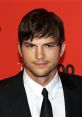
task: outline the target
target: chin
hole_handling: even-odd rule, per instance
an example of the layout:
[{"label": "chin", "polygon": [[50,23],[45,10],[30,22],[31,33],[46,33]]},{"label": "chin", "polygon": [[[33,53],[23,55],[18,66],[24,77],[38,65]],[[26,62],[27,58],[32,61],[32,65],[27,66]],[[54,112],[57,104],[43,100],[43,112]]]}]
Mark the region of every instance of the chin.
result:
[{"label": "chin", "polygon": [[31,73],[34,74],[35,77],[46,77],[51,73],[50,72],[46,73]]}]

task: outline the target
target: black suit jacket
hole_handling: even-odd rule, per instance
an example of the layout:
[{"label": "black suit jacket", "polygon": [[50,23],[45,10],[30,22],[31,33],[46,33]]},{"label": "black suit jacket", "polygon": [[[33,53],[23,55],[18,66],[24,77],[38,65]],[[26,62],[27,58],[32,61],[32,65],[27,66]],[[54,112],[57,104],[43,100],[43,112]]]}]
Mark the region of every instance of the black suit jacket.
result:
[{"label": "black suit jacket", "polygon": [[[25,90],[23,84],[23,72],[18,73],[17,75],[7,79],[0,81],[0,117],[32,117],[30,111],[26,95]],[[63,73],[59,73],[62,83],[64,92],[65,104],[66,117],[82,117],[82,77],[80,76],[70,75]]]}]

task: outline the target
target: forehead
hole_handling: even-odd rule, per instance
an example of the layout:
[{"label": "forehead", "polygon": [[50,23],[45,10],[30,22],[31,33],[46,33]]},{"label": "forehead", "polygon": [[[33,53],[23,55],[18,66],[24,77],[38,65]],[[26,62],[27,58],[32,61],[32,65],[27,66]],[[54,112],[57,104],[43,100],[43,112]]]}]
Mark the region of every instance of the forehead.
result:
[{"label": "forehead", "polygon": [[52,37],[46,37],[48,38],[41,37],[43,38],[33,38],[32,41],[30,39],[23,42],[25,42],[35,44],[40,44],[51,43],[55,43],[56,41],[56,39]]}]

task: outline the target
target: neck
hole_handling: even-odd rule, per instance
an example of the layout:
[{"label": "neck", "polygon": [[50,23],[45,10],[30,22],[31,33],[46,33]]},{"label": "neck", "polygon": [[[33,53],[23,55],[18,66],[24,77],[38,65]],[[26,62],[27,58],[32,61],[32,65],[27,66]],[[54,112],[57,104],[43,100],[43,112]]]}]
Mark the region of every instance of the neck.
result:
[{"label": "neck", "polygon": [[25,70],[26,72],[31,79],[37,83],[43,86],[47,86],[45,85],[49,84],[50,81],[52,81],[57,71],[57,69],[54,70],[46,76],[42,77],[40,77],[36,76],[26,69]]}]

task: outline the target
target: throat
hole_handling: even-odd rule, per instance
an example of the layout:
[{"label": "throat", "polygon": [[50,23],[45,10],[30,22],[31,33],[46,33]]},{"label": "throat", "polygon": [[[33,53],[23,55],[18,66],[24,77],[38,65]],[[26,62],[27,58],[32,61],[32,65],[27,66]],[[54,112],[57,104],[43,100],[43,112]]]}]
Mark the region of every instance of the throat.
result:
[{"label": "throat", "polygon": [[53,79],[57,71],[58,70],[51,72],[53,73],[51,73],[47,75],[41,76],[37,76],[34,74],[33,74],[27,70],[26,71],[26,72],[31,79],[37,83],[44,87],[45,86],[48,84],[49,84],[49,81],[50,83]]}]

